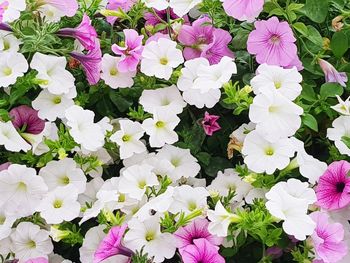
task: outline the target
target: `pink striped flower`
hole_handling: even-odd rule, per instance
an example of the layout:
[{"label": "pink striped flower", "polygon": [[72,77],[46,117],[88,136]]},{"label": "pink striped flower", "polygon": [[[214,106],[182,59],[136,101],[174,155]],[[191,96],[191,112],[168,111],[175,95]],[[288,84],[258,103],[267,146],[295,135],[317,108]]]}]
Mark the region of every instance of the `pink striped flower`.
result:
[{"label": "pink striped flower", "polygon": [[183,251],[181,255],[182,257],[183,263],[225,263],[225,259],[218,253],[218,247],[215,246],[211,244],[208,240],[204,238],[199,238],[201,239],[197,239],[193,240],[194,244],[186,246]]},{"label": "pink striped flower", "polygon": [[214,132],[215,132],[221,129],[220,125],[217,122],[217,121],[219,118],[219,116],[213,115],[211,115],[207,112],[205,112],[205,115],[201,123],[204,130],[207,135],[212,136]]}]

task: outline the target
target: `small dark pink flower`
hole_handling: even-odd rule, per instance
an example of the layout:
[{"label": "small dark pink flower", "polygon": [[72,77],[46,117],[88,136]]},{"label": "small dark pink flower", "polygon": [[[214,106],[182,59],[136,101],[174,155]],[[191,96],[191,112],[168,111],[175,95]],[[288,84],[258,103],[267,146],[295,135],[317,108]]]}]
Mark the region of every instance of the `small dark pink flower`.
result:
[{"label": "small dark pink flower", "polygon": [[95,47],[97,34],[95,28],[91,25],[91,21],[89,17],[85,14],[84,13],[82,21],[78,27],[74,28],[64,28],[58,31],[58,35],[76,38],[87,50],[93,50]]},{"label": "small dark pink flower", "polygon": [[350,178],[348,175],[350,168],[350,163],[346,161],[336,161],[329,165],[325,172],[320,178],[316,189],[317,203],[321,208],[328,210],[334,210],[342,208],[350,204]]},{"label": "small dark pink flower", "polygon": [[213,245],[208,241],[204,238],[199,238],[201,239],[195,239],[193,245],[189,245],[185,247],[181,255],[182,257],[183,263],[225,263],[225,259],[218,253],[218,247],[217,247]]},{"label": "small dark pink flower", "polygon": [[15,128],[24,133],[35,134],[39,134],[44,130],[45,126],[45,121],[39,118],[38,115],[38,111],[35,110],[25,105],[21,105],[12,109],[9,113],[10,117],[12,118],[12,122]]},{"label": "small dark pink flower", "polygon": [[326,82],[334,83],[338,83],[344,87],[346,87],[346,83],[348,80],[347,74],[344,72],[339,72],[328,62],[322,59],[319,59],[318,62],[321,68],[325,75]]},{"label": "small dark pink flower", "polygon": [[205,112],[205,115],[201,123],[205,132],[207,135],[212,136],[214,132],[215,132],[221,129],[221,127],[217,122],[217,121],[220,117],[215,115],[211,115],[207,112]]},{"label": "small dark pink flower", "polygon": [[24,262],[26,263],[49,263],[48,259],[47,259],[43,257],[41,257],[37,258],[30,259],[26,261]]},{"label": "small dark pink flower", "polygon": [[211,19],[207,17],[203,17],[193,22],[192,26],[187,25],[183,25],[180,30],[178,38],[179,42],[186,46],[185,47],[183,53],[186,60],[190,60],[195,58],[202,57],[207,58],[210,64],[215,64],[219,63],[222,57],[226,56],[230,57],[234,57],[233,52],[228,48],[228,44],[231,42],[232,38],[228,31],[221,29],[214,28],[211,24]]},{"label": "small dark pink flower", "polygon": [[208,231],[208,227],[209,223],[207,219],[198,218],[190,223],[190,224],[184,227],[179,228],[174,234],[174,235],[176,239],[176,246],[179,250],[181,254],[183,248],[184,250],[186,246],[194,244],[194,240],[201,238],[204,238],[214,246],[218,246],[222,244],[223,240],[223,238],[213,235]]},{"label": "small dark pink flower", "polygon": [[0,165],[0,171],[7,170],[8,168],[12,163],[11,162],[7,162]]},{"label": "small dark pink flower", "polygon": [[124,226],[115,226],[111,228],[106,237],[102,240],[97,249],[94,255],[94,258],[93,263],[97,263],[101,262],[106,259],[116,255],[123,255],[129,257],[134,253],[129,249],[123,246],[122,243],[123,236],[127,227],[127,225],[122,225]]},{"label": "small dark pink flower", "polygon": [[112,50],[116,55],[120,55],[121,59],[117,65],[119,72],[125,72],[136,71],[137,66],[140,60],[143,49],[142,43],[143,35],[138,35],[137,31],[133,29],[125,29],[123,30],[125,37],[125,42],[124,46],[120,46],[115,44],[112,45]]},{"label": "small dark pink flower", "polygon": [[7,8],[9,4],[9,2],[7,1],[5,1],[1,3],[0,6],[0,21],[1,23],[3,19],[3,15]]},{"label": "small dark pink flower", "polygon": [[96,39],[96,41],[94,49],[89,51],[87,54],[84,54],[76,52],[72,52],[70,55],[81,63],[83,67],[87,77],[87,79],[90,85],[94,85],[97,84],[100,79],[101,64],[102,58],[102,53],[100,47],[100,43],[98,39]]}]

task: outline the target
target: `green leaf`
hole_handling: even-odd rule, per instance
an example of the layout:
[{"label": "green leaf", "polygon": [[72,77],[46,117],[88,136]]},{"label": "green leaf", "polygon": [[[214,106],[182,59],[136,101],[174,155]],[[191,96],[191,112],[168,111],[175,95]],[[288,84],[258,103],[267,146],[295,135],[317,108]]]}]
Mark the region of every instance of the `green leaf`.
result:
[{"label": "green leaf", "polygon": [[118,92],[111,90],[109,94],[109,96],[113,104],[117,107],[120,112],[124,112],[127,111],[132,104],[133,103],[127,100],[118,93]]},{"label": "green leaf", "polygon": [[304,4],[291,3],[288,7],[289,10],[293,11],[301,9],[304,5]]},{"label": "green leaf", "polygon": [[307,26],[308,30],[308,33],[307,38],[313,43],[321,47],[323,46],[323,39],[318,30],[314,27],[310,25]]},{"label": "green leaf", "polygon": [[343,137],[342,135],[341,140],[348,148],[350,148],[350,137],[344,136]]},{"label": "green leaf", "polygon": [[293,27],[300,33],[304,36],[308,36],[309,35],[309,31],[305,24],[301,22],[297,22],[293,24]]},{"label": "green leaf", "polygon": [[329,5],[328,0],[306,0],[306,3],[304,7],[304,11],[305,15],[313,21],[317,23],[321,23],[324,22],[327,16],[329,9]]},{"label": "green leaf", "polygon": [[206,165],[209,165],[211,157],[211,155],[209,153],[205,152],[198,152],[200,153],[196,154],[196,156],[199,161],[200,162]]},{"label": "green leaf", "polygon": [[269,12],[269,16],[278,15],[276,16],[281,16],[285,14],[280,8],[276,8],[274,9]]},{"label": "green leaf", "polygon": [[341,96],[343,93],[343,87],[337,83],[326,83],[321,86],[320,93],[322,99],[325,99],[329,97],[336,97],[336,95]]},{"label": "green leaf", "polygon": [[301,98],[302,98],[308,101],[313,102],[317,100],[316,94],[312,86],[305,84],[303,84],[303,90],[302,88]]},{"label": "green leaf", "polygon": [[311,129],[317,132],[318,132],[318,125],[317,121],[314,116],[313,116],[310,114],[305,114],[302,118],[303,124],[304,124]]},{"label": "green leaf", "polygon": [[335,57],[340,58],[343,56],[348,49],[349,46],[348,39],[347,35],[341,31],[334,33],[332,38],[330,46]]}]

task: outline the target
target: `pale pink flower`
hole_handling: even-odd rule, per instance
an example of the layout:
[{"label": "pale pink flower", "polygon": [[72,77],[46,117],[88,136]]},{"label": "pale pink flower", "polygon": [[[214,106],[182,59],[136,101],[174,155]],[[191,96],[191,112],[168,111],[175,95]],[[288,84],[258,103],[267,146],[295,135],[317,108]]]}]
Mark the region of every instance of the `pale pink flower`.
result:
[{"label": "pale pink flower", "polygon": [[211,115],[207,112],[205,112],[205,115],[202,121],[201,122],[202,126],[204,130],[207,135],[212,136],[214,132],[215,132],[221,129],[221,127],[217,122],[217,121],[220,117],[215,115]]},{"label": "pale pink flower", "polygon": [[344,72],[339,72],[328,62],[322,59],[319,59],[318,62],[325,75],[326,82],[334,83],[338,83],[344,87],[346,87],[346,82],[348,81],[348,77],[346,73]]},{"label": "pale pink flower", "polygon": [[39,6],[47,4],[52,6],[58,9],[66,16],[71,17],[75,15],[78,9],[78,4],[77,0],[38,0],[36,4]]},{"label": "pale pink flower", "polygon": [[[128,12],[135,3],[135,0],[109,0],[108,4],[106,7],[107,11],[108,10],[118,11],[120,9],[125,12]],[[108,22],[113,25],[117,19],[117,17],[112,16],[108,16],[107,19]]]},{"label": "pale pink flower", "polygon": [[116,55],[120,55],[121,59],[117,65],[119,72],[125,72],[136,71],[137,66],[140,60],[143,49],[142,43],[143,35],[138,35],[137,31],[133,29],[125,29],[123,30],[125,37],[124,46],[115,45],[117,44],[112,45],[112,50]]},{"label": "pale pink flower", "polygon": [[1,3],[0,6],[0,21],[1,23],[3,19],[3,15],[9,5],[9,2],[7,1],[5,1]]},{"label": "pale pink flower", "polygon": [[48,259],[43,257],[38,257],[40,258],[36,258],[30,259],[24,262],[27,263],[49,263]]},{"label": "pale pink flower", "polygon": [[264,0],[222,0],[223,2],[223,6],[226,13],[231,16],[238,20],[243,21],[253,22],[255,19],[260,13],[263,10]]}]

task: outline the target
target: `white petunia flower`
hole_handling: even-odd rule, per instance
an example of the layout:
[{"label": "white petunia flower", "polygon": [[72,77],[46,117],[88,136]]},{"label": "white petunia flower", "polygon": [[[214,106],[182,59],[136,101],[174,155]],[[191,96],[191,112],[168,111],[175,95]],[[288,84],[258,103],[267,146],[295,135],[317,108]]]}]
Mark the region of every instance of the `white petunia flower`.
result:
[{"label": "white petunia flower", "polygon": [[136,71],[122,72],[118,71],[117,65],[121,59],[120,57],[114,57],[108,54],[105,54],[102,59],[102,63],[101,66],[102,70],[101,77],[105,82],[105,84],[109,86],[113,89],[122,88],[127,88],[133,86],[134,83],[133,78],[136,74]]},{"label": "white petunia flower", "polygon": [[202,3],[202,0],[170,0],[169,4],[172,9],[173,9],[174,13],[180,17],[182,17],[187,14],[190,10],[199,4]]},{"label": "white petunia flower", "polygon": [[[0,209],[0,240],[1,240],[8,237],[10,235],[12,226],[16,220],[17,218],[15,215],[9,216],[6,215],[4,210],[1,206]],[[0,253],[1,255],[1,251]]]},{"label": "white petunia flower", "polygon": [[58,57],[51,55],[45,55],[37,52],[34,55],[30,64],[30,67],[38,71],[36,78],[41,80],[40,87],[44,89],[48,89],[49,92],[56,95],[63,94],[68,94],[71,89],[76,89],[74,84],[75,80],[73,76],[70,72],[65,69],[67,62],[65,57]]},{"label": "white petunia flower", "polygon": [[302,88],[300,84],[302,81],[302,76],[294,66],[292,69],[285,69],[281,67],[272,65],[263,64],[258,67],[257,71],[257,75],[251,81],[251,85],[255,94],[270,92],[271,90],[275,90],[279,93],[285,97],[290,100],[294,100],[300,95]]},{"label": "white petunia flower", "polygon": [[74,105],[73,97],[70,93],[57,95],[51,93],[47,90],[42,90],[38,96],[32,103],[32,107],[38,111],[38,116],[42,119],[46,119],[50,121],[54,121],[58,118],[64,118],[65,112],[68,108]]},{"label": "white petunia flower", "polygon": [[17,226],[15,231],[11,235],[11,239],[12,243],[11,247],[17,258],[21,262],[26,262],[26,260],[41,257],[47,258],[49,254],[53,251],[53,246],[51,241],[49,237],[49,232],[41,229],[36,225],[30,222],[20,222]]},{"label": "white petunia flower", "polygon": [[284,221],[282,227],[287,234],[292,235],[299,240],[305,240],[307,236],[312,234],[316,225],[312,219],[307,214],[308,206],[317,200],[315,193],[311,188],[308,188],[308,183],[303,183],[296,179],[290,179],[286,182],[280,182],[273,186],[267,194],[266,192],[266,197],[268,200],[266,207],[272,215]]},{"label": "white petunia flower", "polygon": [[58,187],[62,187],[71,185],[75,187],[78,193],[82,193],[85,191],[87,179],[82,170],[78,168],[76,163],[73,159],[69,158],[65,158],[58,161],[54,160],[47,163],[45,167],[44,167],[39,171],[39,175],[43,178],[48,187],[50,192]]},{"label": "white petunia flower", "polygon": [[184,149],[167,144],[162,148],[158,152],[156,156],[158,160],[166,160],[170,162],[170,166],[173,166],[173,169],[169,170],[167,175],[174,181],[178,180],[182,177],[187,178],[194,177],[198,174],[200,170],[200,166],[198,163],[196,158],[192,156],[189,149]]},{"label": "white petunia flower", "polygon": [[168,0],[141,0],[145,5],[146,7],[151,8],[155,8],[157,10],[164,10],[169,7],[169,3]]},{"label": "white petunia flower", "polygon": [[85,193],[81,193],[78,198],[79,203],[83,206],[87,204],[85,203],[93,203],[97,201],[96,193],[97,195],[97,193],[103,185],[104,184],[104,180],[100,177],[95,177],[97,178],[94,178],[86,184],[86,188],[84,192]]},{"label": "white petunia flower", "polygon": [[176,187],[173,195],[174,201],[169,210],[171,212],[175,214],[180,212],[184,212],[185,214],[189,214],[195,210],[204,209],[207,207],[207,197],[209,196],[209,192],[203,187],[198,187],[194,188],[188,185],[181,185],[183,186]]},{"label": "white petunia flower", "polygon": [[145,45],[144,49],[142,53],[141,68],[141,72],[148,76],[153,76],[164,79],[169,80],[173,72],[173,68],[177,67],[184,62],[181,50],[176,48],[177,42],[173,41],[166,38],[161,38],[157,41],[152,41]]},{"label": "white petunia flower", "polygon": [[153,262],[158,263],[163,262],[165,258],[168,259],[172,258],[174,256],[176,249],[175,241],[173,235],[169,233],[161,233],[160,228],[159,220],[160,220],[158,216],[154,216],[142,222],[135,218],[131,219],[128,223],[129,230],[126,234],[124,238],[125,246],[134,251],[140,251],[143,247],[143,251],[148,254],[149,257],[154,257]]},{"label": "white petunia flower", "polygon": [[0,193],[1,191],[0,206],[7,215],[14,215],[18,217],[23,217],[32,215],[36,211],[38,204],[43,197],[47,192],[48,189],[41,177],[36,175],[35,169],[26,167],[25,165],[11,164],[7,170],[0,171]]},{"label": "white petunia flower", "polygon": [[161,147],[167,144],[172,144],[178,141],[178,134],[174,131],[175,127],[179,124],[180,120],[175,114],[168,110],[155,110],[157,111],[153,114],[153,118],[149,118],[143,121],[142,126],[145,131],[150,137],[149,141],[151,147]]},{"label": "white petunia flower", "polygon": [[253,171],[257,173],[265,172],[269,174],[275,173],[276,168],[280,170],[286,167],[290,162],[290,157],[294,156],[295,150],[292,143],[290,139],[286,138],[271,142],[267,140],[257,131],[251,131],[246,137],[243,144],[242,153],[244,156],[244,161],[248,168]]},{"label": "white petunia flower", "polygon": [[147,164],[142,164],[140,165],[134,165],[129,167],[122,172],[120,179],[119,186],[119,190],[121,193],[128,194],[129,196],[138,200],[141,200],[143,195],[144,195],[148,186],[155,186],[159,184],[157,177],[152,171],[153,167]]},{"label": "white petunia flower", "polygon": [[225,169],[224,172],[219,171],[216,178],[215,178],[207,188],[208,191],[218,192],[221,196],[227,196],[230,191],[235,193],[235,195],[232,201],[241,202],[243,199],[249,192],[253,187],[248,183],[243,181],[242,179],[237,172],[233,169]]},{"label": "white petunia flower", "polygon": [[120,130],[114,133],[110,138],[110,140],[116,143],[119,147],[119,153],[121,159],[129,158],[136,153],[141,153],[146,151],[146,147],[144,143],[140,141],[140,140],[144,134],[144,131],[140,123],[127,120],[120,120],[119,122],[120,126]]},{"label": "white petunia flower", "polygon": [[332,108],[332,109],[343,115],[350,115],[350,97],[349,97],[344,101],[342,100],[340,96],[336,95],[336,96],[338,100],[338,104],[330,107]]},{"label": "white petunia flower", "polygon": [[0,30],[0,53],[8,53],[15,52],[19,51],[19,47],[22,42],[13,35],[12,32],[11,32]]},{"label": "white petunia flower", "polygon": [[78,201],[77,202],[78,196],[78,192],[76,187],[72,185],[62,187],[58,187],[53,191],[49,192],[49,194],[43,199],[39,205],[38,210],[41,216],[45,219],[48,224],[58,224],[64,221],[70,221],[78,217],[80,212],[80,205]]},{"label": "white petunia flower", "polygon": [[22,150],[27,151],[31,149],[31,145],[26,142],[19,134],[16,129],[13,125],[11,121],[7,122],[4,122],[0,121],[0,145],[4,145],[5,149],[9,151],[18,152]]},{"label": "white petunia flower", "polygon": [[28,69],[28,65],[27,61],[24,56],[20,53],[14,52],[5,52],[1,53],[0,54],[0,87],[7,87],[12,84],[16,83],[18,77],[20,77],[24,76],[24,74]]},{"label": "white petunia flower", "polygon": [[65,112],[65,116],[67,120],[67,124],[70,128],[69,132],[76,142],[80,144],[84,148],[89,151],[96,151],[104,145],[104,141],[105,135],[104,137],[105,130],[98,123],[94,123],[94,119],[95,113],[89,110],[84,110],[82,107],[74,105],[69,108]]},{"label": "white petunia flower", "polygon": [[215,206],[215,210],[208,210],[207,213],[208,218],[210,222],[208,226],[208,231],[212,234],[221,237],[227,237],[228,233],[228,229],[229,225],[237,219],[237,216],[227,211],[224,207],[220,201],[218,201]]},{"label": "white petunia flower", "polygon": [[255,129],[258,130],[263,134],[270,140],[277,140],[277,139],[294,135],[299,128],[301,124],[301,119],[300,117],[303,113],[303,109],[275,91],[273,91],[266,93],[262,93],[258,95],[254,98],[253,103],[250,107],[249,113],[249,117],[252,122],[257,124]]},{"label": "white petunia flower", "polygon": [[327,138],[335,142],[335,145],[338,149],[341,154],[345,154],[350,156],[350,150],[346,144],[342,141],[343,137],[346,138],[350,138],[350,116],[341,116],[339,117],[333,121],[332,125],[333,127],[327,129]]},{"label": "white petunia flower", "polygon": [[[26,8],[26,1],[24,0],[10,0],[6,2],[8,2],[8,6],[5,10],[4,14],[3,15],[3,21],[1,22],[12,22],[20,17],[20,12],[25,10]],[[5,1],[0,1],[3,2]]]},{"label": "white petunia flower", "polygon": [[139,100],[139,102],[143,107],[145,111],[153,114],[157,109],[162,110],[169,110],[175,114],[178,114],[182,112],[184,107],[187,105],[184,101],[179,91],[175,85],[171,85],[173,86],[151,90],[144,90]]}]

